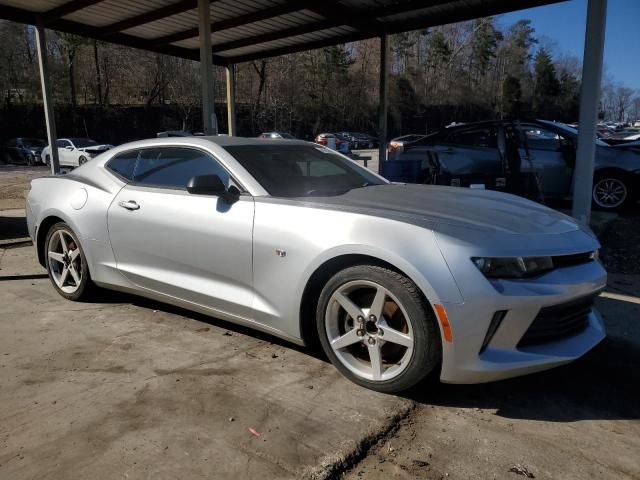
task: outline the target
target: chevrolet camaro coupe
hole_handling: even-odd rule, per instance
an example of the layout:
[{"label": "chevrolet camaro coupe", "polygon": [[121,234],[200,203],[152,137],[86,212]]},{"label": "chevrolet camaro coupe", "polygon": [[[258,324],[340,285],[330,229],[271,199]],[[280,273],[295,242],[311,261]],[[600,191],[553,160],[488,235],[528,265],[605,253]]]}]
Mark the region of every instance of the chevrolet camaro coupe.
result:
[{"label": "chevrolet camaro coupe", "polygon": [[392,184],[335,151],[303,141],[246,139],[234,137],[188,137],[145,140],[116,147],[66,175],[34,179],[27,201],[27,223],[40,263],[46,267],[54,288],[67,300],[84,300],[96,286],[138,294],[258,329],[300,344],[319,342],[336,368],[355,383],[383,392],[397,392],[411,387],[432,372],[444,382],[480,383],[543,370],[577,359],[605,337],[603,323],[592,302],[606,284],[606,274],[598,259],[599,243],[590,230],[562,214],[522,198],[497,192],[424,185]]}]

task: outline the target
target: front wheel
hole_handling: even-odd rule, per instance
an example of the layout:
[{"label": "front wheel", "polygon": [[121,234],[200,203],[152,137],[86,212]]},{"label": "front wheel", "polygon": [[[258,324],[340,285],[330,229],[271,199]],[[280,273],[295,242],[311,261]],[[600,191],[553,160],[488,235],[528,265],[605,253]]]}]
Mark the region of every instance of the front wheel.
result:
[{"label": "front wheel", "polygon": [[403,391],[417,384],[438,366],[441,356],[441,342],[439,332],[431,309],[412,280],[396,272],[379,266],[359,265],[338,272],[327,283],[320,294],[316,318],[317,330],[323,349],[336,368],[351,381],[376,391],[391,393]]},{"label": "front wheel", "polygon": [[80,156],[78,161],[79,165],[80,166],[86,163],[87,162],[87,158],[84,156]]},{"label": "front wheel", "polygon": [[595,178],[592,193],[593,204],[603,210],[608,210],[612,211],[619,210],[625,207],[632,197],[631,187],[627,179],[623,176],[618,174],[613,173],[599,175]]},{"label": "front wheel", "polygon": [[52,226],[47,235],[44,247],[45,251],[46,266],[51,282],[60,295],[69,300],[78,301],[88,296],[92,286],[88,266],[84,252],[75,234],[65,222],[59,222]]},{"label": "front wheel", "polygon": [[47,167],[50,167],[51,166],[51,162],[50,155],[46,155],[45,159],[45,163]]}]

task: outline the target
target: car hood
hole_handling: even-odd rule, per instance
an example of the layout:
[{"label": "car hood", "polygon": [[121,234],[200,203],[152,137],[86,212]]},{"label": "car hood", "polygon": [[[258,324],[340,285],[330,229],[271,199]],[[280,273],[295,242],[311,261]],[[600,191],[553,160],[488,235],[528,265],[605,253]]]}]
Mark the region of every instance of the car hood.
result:
[{"label": "car hood", "polygon": [[580,230],[579,226],[571,217],[526,199],[505,193],[477,189],[424,185],[389,184],[354,189],[344,194],[333,197],[308,197],[298,200],[310,206],[323,207],[379,216],[417,224],[433,223],[448,224],[484,230],[500,231],[515,234],[555,234]]}]

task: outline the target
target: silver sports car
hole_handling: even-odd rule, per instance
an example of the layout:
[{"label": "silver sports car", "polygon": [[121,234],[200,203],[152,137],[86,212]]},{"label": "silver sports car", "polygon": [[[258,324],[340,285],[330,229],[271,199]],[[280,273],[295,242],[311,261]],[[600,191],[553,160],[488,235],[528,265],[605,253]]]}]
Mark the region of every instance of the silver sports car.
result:
[{"label": "silver sports car", "polygon": [[392,184],[333,150],[301,141],[277,140],[272,142],[230,137],[190,137],[146,140],[115,147],[66,175],[34,179],[27,203],[28,226],[41,264],[46,267],[55,289],[68,300],[83,300],[96,286],[139,294],[268,332],[300,344],[319,341],[330,360],[349,379],[374,390],[392,392],[408,389],[432,372],[445,382],[485,382],[547,369],[577,359],[604,338],[605,330],[592,301],[606,285],[606,273],[597,258],[599,243],[592,233],[569,217],[522,198],[495,192],[420,185]]}]

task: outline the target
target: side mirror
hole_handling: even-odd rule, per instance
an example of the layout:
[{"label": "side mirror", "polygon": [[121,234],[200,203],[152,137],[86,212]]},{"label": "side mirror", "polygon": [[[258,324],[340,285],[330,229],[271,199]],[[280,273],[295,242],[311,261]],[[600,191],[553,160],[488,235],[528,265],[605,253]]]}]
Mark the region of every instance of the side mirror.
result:
[{"label": "side mirror", "polygon": [[74,149],[74,147],[70,146],[66,146],[65,149],[69,151],[73,151]]},{"label": "side mirror", "polygon": [[199,175],[191,178],[188,183],[186,189],[190,194],[203,195],[214,195],[218,196],[227,203],[231,204],[238,200],[239,192],[233,185],[228,191],[218,175]]}]

